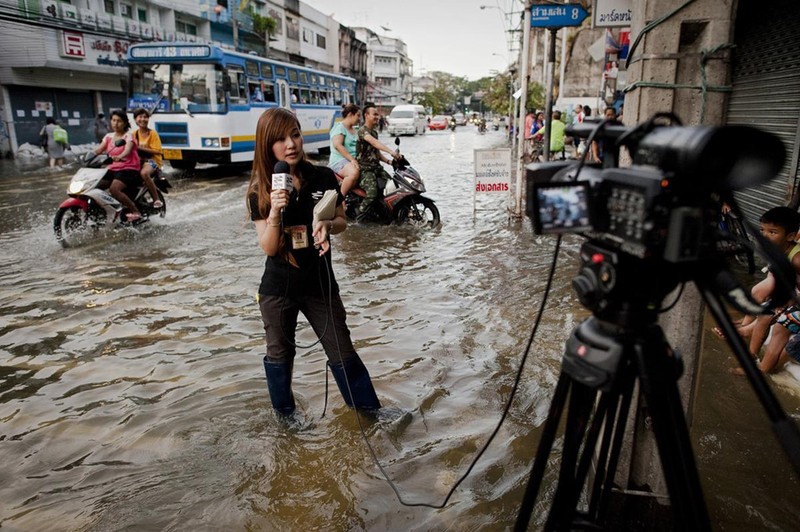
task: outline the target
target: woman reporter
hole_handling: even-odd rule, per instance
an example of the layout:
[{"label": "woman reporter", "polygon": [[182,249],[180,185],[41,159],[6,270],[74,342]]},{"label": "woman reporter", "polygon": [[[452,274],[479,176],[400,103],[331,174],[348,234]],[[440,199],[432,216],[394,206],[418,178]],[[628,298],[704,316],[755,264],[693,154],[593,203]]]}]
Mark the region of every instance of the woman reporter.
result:
[{"label": "woman reporter", "polygon": [[[342,196],[338,194],[334,219],[313,222],[313,209],[326,190],[338,190],[336,176],[329,168],[313,165],[306,160],[300,124],[291,111],[279,107],[264,112],[257,123],[254,163],[247,194],[247,204],[251,219],[255,224],[259,245],[266,255],[265,269],[260,283],[258,300],[266,335],[267,352],[263,362],[272,406],[280,415],[292,415],[296,406],[291,387],[292,368],[296,352],[295,335],[298,313],[302,312],[320,339],[336,382],[347,404],[358,409],[377,410],[381,406],[366,368],[353,347],[346,323],[346,314],[331,265],[329,235],[339,233],[347,229]],[[280,160],[287,164],[293,187],[291,191],[271,189],[273,169]]]}]

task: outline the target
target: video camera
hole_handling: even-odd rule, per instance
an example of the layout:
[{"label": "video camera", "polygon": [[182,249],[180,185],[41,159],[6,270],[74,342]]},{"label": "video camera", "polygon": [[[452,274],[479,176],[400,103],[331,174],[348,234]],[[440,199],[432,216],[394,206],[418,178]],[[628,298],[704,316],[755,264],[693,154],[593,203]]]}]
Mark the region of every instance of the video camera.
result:
[{"label": "video camera", "polygon": [[[672,264],[698,260],[718,251],[716,234],[721,203],[731,197],[732,191],[765,183],[774,177],[783,165],[785,150],[781,141],[773,135],[749,126],[691,127],[664,125],[664,121],[679,122],[674,115],[658,114],[649,121],[630,129],[611,121],[587,122],[567,127],[566,135],[600,143],[605,156],[603,166],[571,162],[534,163],[526,167],[527,179],[526,214],[532,219],[535,233],[581,233],[588,238],[614,250],[639,258],[657,258]],[[624,146],[632,157],[632,165],[623,169],[618,166],[619,151]]]}]

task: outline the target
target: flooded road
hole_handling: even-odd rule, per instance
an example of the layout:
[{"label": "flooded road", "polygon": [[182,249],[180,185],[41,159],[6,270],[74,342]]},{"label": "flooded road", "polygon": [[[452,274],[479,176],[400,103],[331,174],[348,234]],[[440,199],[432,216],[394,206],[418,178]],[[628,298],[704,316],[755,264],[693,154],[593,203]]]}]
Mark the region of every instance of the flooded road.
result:
[{"label": "flooded road", "polygon": [[[0,359],[0,527],[15,530],[504,530],[513,526],[559,368],[565,337],[587,313],[577,302],[570,287],[581,239],[566,238],[549,303],[509,417],[492,445],[444,510],[403,506],[383,478],[361,438],[358,423],[332,384],[325,417],[325,357],[319,348],[298,351],[293,384],[301,417],[300,428],[287,429],[272,414],[263,373],[264,333],[255,299],[264,259],[245,211],[246,175],[209,171],[173,176],[166,217],[135,230],[116,231],[76,249],[62,249],[53,237],[52,220],[72,172],[25,169],[4,160],[0,169]],[[402,140],[401,149],[422,175],[442,215],[443,227],[434,231],[355,225],[333,239],[333,259],[355,346],[369,369],[383,404],[412,411],[404,422],[365,426],[376,455],[406,502],[440,504],[495,427],[510,392],[541,298],[553,251],[553,238],[533,236],[528,222],[507,222],[503,197],[482,198],[473,221],[472,149],[503,146],[501,131],[478,135],[472,126]],[[708,335],[692,434],[712,522],[716,530],[794,530],[800,518],[800,488],[746,382],[726,372],[734,363],[724,342]],[[772,381],[780,399],[796,422],[800,416],[797,382],[781,374]],[[303,321],[298,342],[310,345],[315,338]]]}]

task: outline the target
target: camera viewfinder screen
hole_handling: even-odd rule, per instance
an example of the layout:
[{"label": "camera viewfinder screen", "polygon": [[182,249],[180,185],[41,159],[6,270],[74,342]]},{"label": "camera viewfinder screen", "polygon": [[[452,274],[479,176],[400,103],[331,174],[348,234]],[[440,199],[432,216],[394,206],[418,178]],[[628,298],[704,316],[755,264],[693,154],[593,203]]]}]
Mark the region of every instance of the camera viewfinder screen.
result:
[{"label": "camera viewfinder screen", "polygon": [[549,233],[580,232],[592,229],[589,205],[589,183],[584,181],[568,183],[551,183],[539,185],[536,189],[536,212],[535,229],[537,233]]}]

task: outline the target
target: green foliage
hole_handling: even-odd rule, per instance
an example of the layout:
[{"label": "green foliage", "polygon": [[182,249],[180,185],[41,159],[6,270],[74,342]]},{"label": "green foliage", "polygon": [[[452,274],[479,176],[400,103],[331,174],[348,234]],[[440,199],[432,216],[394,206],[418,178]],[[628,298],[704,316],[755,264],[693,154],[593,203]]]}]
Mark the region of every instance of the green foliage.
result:
[{"label": "green foliage", "polygon": [[254,32],[259,35],[263,35],[265,40],[274,33],[277,28],[277,20],[268,16],[263,16],[250,9],[248,14],[252,19]]},{"label": "green foliage", "polygon": [[[483,78],[473,81],[444,72],[435,71],[428,74],[434,81],[433,88],[417,97],[415,102],[430,109],[432,114],[454,113],[464,108],[464,97],[479,92],[484,92],[483,110],[505,115],[509,114],[509,108],[511,93],[511,78],[507,73]],[[530,83],[528,87],[528,109],[543,109],[545,101],[545,90],[539,83]]]}]

